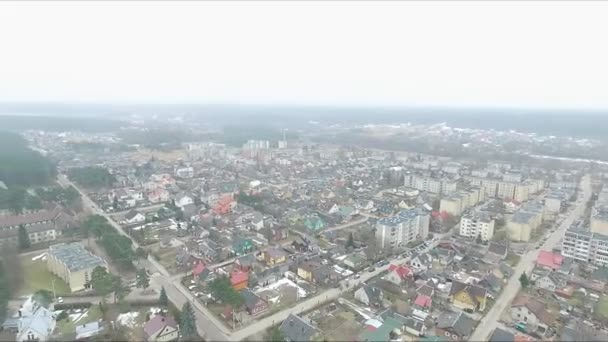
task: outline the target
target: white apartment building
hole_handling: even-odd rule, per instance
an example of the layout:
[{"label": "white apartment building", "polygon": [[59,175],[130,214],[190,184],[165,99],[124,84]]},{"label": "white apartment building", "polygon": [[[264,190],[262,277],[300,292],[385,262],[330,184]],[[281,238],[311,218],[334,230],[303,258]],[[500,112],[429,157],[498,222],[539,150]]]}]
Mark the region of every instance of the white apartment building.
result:
[{"label": "white apartment building", "polygon": [[608,236],[597,233],[592,233],[589,229],[577,227],[571,227],[564,233],[564,237],[562,243],[561,255],[586,263],[591,263],[595,265],[604,267],[608,265]]},{"label": "white apartment building", "polygon": [[423,241],[428,235],[430,219],[429,214],[421,209],[416,208],[400,212],[396,215],[378,220],[376,224],[376,239],[380,248],[385,249],[390,248],[405,247],[410,242],[418,239]]},{"label": "white apartment building", "polygon": [[494,225],[495,221],[486,215],[482,215],[478,213],[471,213],[465,215],[461,218],[460,225],[459,234],[465,237],[476,238],[480,235],[482,240],[486,241],[490,240],[493,236],[494,232]]},{"label": "white apartment building", "polygon": [[457,185],[455,181],[447,179],[439,179],[428,176],[422,175],[405,175],[404,180],[404,185],[422,191],[439,194],[448,195],[455,193],[457,188]]},{"label": "white apartment building", "polygon": [[523,206],[517,211],[513,215],[507,223],[507,230],[510,240],[515,241],[521,241],[525,242],[529,241],[533,232],[541,225],[544,218],[544,205],[536,202],[529,202],[524,206]]}]

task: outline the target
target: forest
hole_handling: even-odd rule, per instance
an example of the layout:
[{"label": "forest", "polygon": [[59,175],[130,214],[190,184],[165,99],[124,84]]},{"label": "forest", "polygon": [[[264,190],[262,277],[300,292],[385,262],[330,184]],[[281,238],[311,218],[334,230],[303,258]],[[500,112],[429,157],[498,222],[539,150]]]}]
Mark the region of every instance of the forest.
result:
[{"label": "forest", "polygon": [[54,163],[43,156],[39,153],[29,148],[26,140],[18,134],[12,132],[0,131],[0,179],[7,187],[16,186],[21,186],[44,185],[56,177],[56,167]]}]

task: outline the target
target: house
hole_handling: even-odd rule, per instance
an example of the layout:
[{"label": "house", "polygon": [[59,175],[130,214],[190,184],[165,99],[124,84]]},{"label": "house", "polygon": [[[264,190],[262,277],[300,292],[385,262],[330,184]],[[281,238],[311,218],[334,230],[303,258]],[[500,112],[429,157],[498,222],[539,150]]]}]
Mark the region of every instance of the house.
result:
[{"label": "house", "polygon": [[185,193],[180,193],[175,196],[175,205],[180,208],[182,208],[186,206],[186,205],[193,204],[194,202],[193,196],[189,195]]},{"label": "house", "polygon": [[287,259],[287,253],[282,250],[281,248],[272,247],[267,249],[263,252],[264,261],[268,266],[272,266],[280,263],[284,263]]},{"label": "house", "polygon": [[414,305],[421,310],[425,311],[429,311],[431,309],[432,303],[432,299],[430,296],[422,295],[418,295],[414,301]]},{"label": "house", "polygon": [[203,262],[198,262],[193,269],[193,277],[199,281],[203,282],[208,279],[212,272],[210,270]]},{"label": "house", "polygon": [[448,298],[451,303],[455,306],[462,309],[467,309],[479,311],[484,311],[486,304],[487,290],[479,286],[458,281],[453,281]]},{"label": "house", "polygon": [[441,313],[437,319],[435,330],[435,334],[446,338],[446,339],[454,341],[467,340],[470,336],[474,329],[477,322],[462,312],[454,312],[446,311]]},{"label": "house", "polygon": [[233,210],[237,203],[234,200],[231,195],[225,195],[220,198],[212,209],[215,214],[221,215],[225,215],[229,213]]},{"label": "house", "polygon": [[394,317],[386,317],[383,322],[379,322],[380,326],[369,325],[367,329],[359,336],[359,341],[370,342],[377,342],[392,341],[394,336],[401,334],[404,329],[404,320]]},{"label": "house", "polygon": [[260,229],[264,228],[264,219],[262,214],[258,212],[254,212],[252,217],[250,221],[251,224],[256,231],[260,230]]},{"label": "house", "polygon": [[434,284],[432,280],[428,280],[425,284],[420,285],[416,290],[416,294],[420,295],[424,295],[428,296],[432,298],[435,292],[435,288]]},{"label": "house", "polygon": [[547,310],[545,304],[530,296],[520,295],[514,299],[511,305],[510,312],[510,317],[514,322],[525,323],[529,331],[540,330],[543,334],[555,321],[556,317]]},{"label": "house", "polygon": [[289,234],[288,228],[277,226],[273,227],[267,228],[266,229],[265,237],[271,242],[275,242],[284,240],[288,238]]},{"label": "house", "polygon": [[355,291],[354,296],[358,301],[368,306],[381,306],[383,298],[384,297],[383,292],[380,288],[369,285],[365,285]]},{"label": "house", "polygon": [[495,260],[499,261],[505,259],[508,253],[508,249],[506,245],[494,242],[490,242],[488,249],[487,255],[485,255],[491,259],[491,260]]},{"label": "house", "polygon": [[414,336],[420,337],[425,335],[426,333],[426,328],[425,323],[421,321],[412,317],[405,317],[404,321],[403,319],[405,331],[406,332]]},{"label": "house", "polygon": [[403,265],[398,266],[393,264],[391,264],[388,269],[388,273],[385,277],[385,279],[395,284],[400,285],[408,280],[412,280],[414,276],[414,272],[408,267]]},{"label": "house", "polygon": [[251,239],[246,238],[242,238],[236,237],[233,242],[232,247],[233,251],[236,255],[241,256],[251,252],[254,250],[254,245]]},{"label": "house", "polygon": [[236,266],[238,266],[238,269],[242,270],[247,272],[252,270],[257,261],[253,254],[247,254],[237,258],[235,262]]},{"label": "house", "polygon": [[299,277],[310,282],[318,284],[328,284],[333,283],[339,280],[339,276],[332,268],[327,265],[323,265],[319,259],[305,261],[296,265],[296,272]]},{"label": "house", "polygon": [[343,261],[344,265],[355,271],[361,270],[364,266],[366,261],[366,257],[360,253],[354,253],[346,257]]},{"label": "house", "polygon": [[534,286],[538,288],[553,292],[564,287],[566,284],[566,280],[563,276],[556,272],[549,271],[535,279]]},{"label": "house", "polygon": [[37,303],[30,297],[22,306],[19,310],[18,331],[16,337],[16,341],[39,341],[41,342],[49,340],[52,333],[56,325],[55,315],[51,311]]},{"label": "house", "polygon": [[417,270],[422,272],[425,271],[432,267],[432,263],[433,259],[431,255],[428,253],[422,253],[418,254],[414,254],[411,258],[408,264]]},{"label": "house", "polygon": [[135,210],[131,210],[125,215],[124,222],[127,224],[134,224],[141,223],[145,222],[146,218],[145,215],[144,215],[140,213]]},{"label": "house", "polygon": [[500,328],[496,328],[490,337],[489,342],[515,342],[515,334],[509,331]]},{"label": "house", "polygon": [[98,321],[94,321],[86,324],[76,326],[75,329],[76,336],[75,337],[76,340],[86,340],[92,337],[101,333],[104,329],[102,324]]},{"label": "house", "polygon": [[243,289],[240,293],[243,298],[245,305],[246,310],[250,316],[257,315],[269,309],[269,304],[259,296],[248,289]]},{"label": "house", "polygon": [[248,284],[249,276],[248,272],[240,271],[235,271],[230,274],[230,279],[232,287],[237,291],[243,290],[243,289],[247,288]]},{"label": "house", "polygon": [[171,341],[178,340],[179,336],[179,329],[178,325],[175,320],[170,317],[160,314],[158,314],[144,324],[143,328],[146,341]]},{"label": "house", "polygon": [[560,269],[561,266],[564,260],[563,256],[557,253],[541,250],[538,255],[536,262],[536,266],[539,267],[554,271]]},{"label": "house", "polygon": [[314,327],[307,321],[293,314],[291,314],[280,324],[279,329],[282,334],[287,342],[307,342],[315,340],[322,334],[318,329]]},{"label": "house", "polygon": [[487,274],[476,284],[494,293],[498,293],[502,289],[503,283],[503,279],[500,278],[495,275],[493,271]]},{"label": "house", "polygon": [[310,230],[315,231],[325,228],[325,224],[323,220],[317,215],[310,215],[305,218],[304,223],[305,227]]},{"label": "house", "polygon": [[168,191],[162,188],[157,188],[147,193],[148,201],[152,203],[160,203],[169,201],[170,197],[170,195]]}]

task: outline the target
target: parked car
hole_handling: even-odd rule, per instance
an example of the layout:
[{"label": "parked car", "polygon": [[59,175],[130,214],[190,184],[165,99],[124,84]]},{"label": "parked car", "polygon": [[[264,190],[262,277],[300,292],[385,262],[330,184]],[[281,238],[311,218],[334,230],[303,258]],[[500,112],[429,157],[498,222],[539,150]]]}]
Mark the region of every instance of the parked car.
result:
[{"label": "parked car", "polygon": [[57,302],[59,303],[63,303],[64,301],[65,300],[61,297],[57,297]]}]

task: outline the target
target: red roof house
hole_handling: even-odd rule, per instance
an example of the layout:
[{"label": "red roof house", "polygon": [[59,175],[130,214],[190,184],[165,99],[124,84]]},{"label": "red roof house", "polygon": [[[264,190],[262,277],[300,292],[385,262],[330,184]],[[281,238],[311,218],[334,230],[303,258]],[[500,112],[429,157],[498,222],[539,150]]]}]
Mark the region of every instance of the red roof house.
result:
[{"label": "red roof house", "polygon": [[391,264],[389,267],[389,272],[385,279],[395,284],[400,285],[405,281],[409,279],[413,279],[413,275],[414,275],[413,271],[409,267],[402,265],[396,266],[398,265]]},{"label": "red roof house", "polygon": [[239,291],[248,287],[248,273],[243,271],[235,271],[230,274],[230,278],[232,286],[235,290]]},{"label": "red roof house", "polygon": [[424,295],[418,295],[416,299],[415,300],[414,304],[422,308],[430,308],[432,305],[432,299],[430,296]]},{"label": "red roof house", "polygon": [[559,269],[563,262],[563,257],[559,254],[547,251],[541,250],[538,255],[536,262],[537,266],[546,268],[551,270],[555,270]]}]

